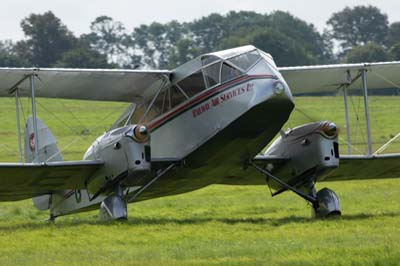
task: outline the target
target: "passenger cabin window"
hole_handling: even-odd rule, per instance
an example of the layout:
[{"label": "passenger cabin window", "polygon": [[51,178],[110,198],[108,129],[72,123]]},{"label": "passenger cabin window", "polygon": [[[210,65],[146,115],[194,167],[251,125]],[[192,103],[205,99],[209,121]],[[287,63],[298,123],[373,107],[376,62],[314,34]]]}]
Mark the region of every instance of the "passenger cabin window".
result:
[{"label": "passenger cabin window", "polygon": [[171,86],[173,87],[164,88],[158,95],[153,104],[149,110],[144,118],[142,119],[143,116],[147,110],[149,105],[152,103],[152,98],[145,103],[138,106],[133,114],[132,118],[129,123],[133,124],[138,123],[142,118],[141,122],[144,123],[150,122],[159,116],[169,111],[176,106],[187,100],[188,98],[182,91],[181,89],[176,86]]},{"label": "passenger cabin window", "polygon": [[248,53],[242,54],[229,59],[228,61],[237,66],[246,72],[252,66],[259,60],[261,56],[260,55],[257,50],[255,50]]},{"label": "passenger cabin window", "polygon": [[[155,118],[162,114],[163,102],[163,98],[165,91],[163,92],[161,92],[158,96],[143,120],[141,121],[145,123],[149,122]],[[146,107],[148,107],[151,103],[151,101],[149,101],[146,105]],[[147,110],[147,108],[145,109]]]},{"label": "passenger cabin window", "polygon": [[198,71],[178,83],[179,87],[183,89],[186,94],[190,97],[191,97],[206,89],[206,87],[204,83],[204,80],[202,71]]},{"label": "passenger cabin window", "polygon": [[203,69],[205,77],[205,79],[207,83],[207,87],[211,87],[215,85],[220,83],[220,74],[221,62],[219,62],[208,66]]},{"label": "passenger cabin window", "polygon": [[221,73],[221,82],[225,82],[233,79],[241,75],[241,72],[237,69],[225,63],[222,64]]},{"label": "passenger cabin window", "polygon": [[171,99],[171,108],[173,108],[186,100],[187,98],[177,86],[172,86],[170,89]]}]

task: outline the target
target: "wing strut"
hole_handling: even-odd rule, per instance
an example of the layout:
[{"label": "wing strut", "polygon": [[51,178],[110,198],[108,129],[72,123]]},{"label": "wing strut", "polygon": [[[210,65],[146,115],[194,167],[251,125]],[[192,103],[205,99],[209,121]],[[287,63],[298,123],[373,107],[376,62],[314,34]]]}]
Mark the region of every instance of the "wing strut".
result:
[{"label": "wing strut", "polygon": [[31,95],[32,115],[33,121],[34,137],[33,135],[34,145],[35,157],[34,162],[40,163],[39,152],[39,146],[38,139],[39,139],[37,127],[36,105],[35,94],[35,76],[36,75],[32,74],[29,76],[31,88]]},{"label": "wing strut", "polygon": [[163,169],[160,173],[158,173],[156,177],[155,177],[146,184],[138,191],[132,196],[129,198],[128,198],[127,202],[130,203],[134,201],[138,196],[150,186],[162,176],[165,174],[174,167],[177,165],[173,164],[170,164],[167,168]]},{"label": "wing strut", "polygon": [[31,144],[31,148],[34,149],[35,154],[34,163],[40,163],[39,153],[38,148],[39,147],[38,140],[37,118],[36,114],[36,110],[35,87],[35,76],[38,75],[34,73],[34,69],[31,74],[27,74],[9,89],[7,93],[11,94],[15,93],[16,101],[16,115],[17,123],[18,135],[19,155],[21,163],[22,161],[22,156],[21,133],[20,125],[19,106],[19,87],[25,80],[29,79],[31,92],[31,100],[32,112],[33,124],[34,134],[32,137],[33,143]]},{"label": "wing strut", "polygon": [[372,142],[371,135],[370,118],[369,114],[368,97],[367,78],[367,69],[364,68],[362,71],[362,83],[364,100],[364,104],[366,120],[367,133],[368,147],[368,156],[372,156]]},{"label": "wing strut", "polygon": [[19,93],[18,88],[15,92],[16,106],[16,114],[18,137],[18,142],[19,156],[19,160],[22,164],[23,161],[22,154],[21,135],[20,121],[19,108]]},{"label": "wing strut", "polygon": [[368,151],[368,156],[372,156],[372,144],[371,131],[368,98],[367,73],[367,69],[364,65],[364,68],[360,69],[358,74],[355,78],[351,78],[349,70],[347,72],[346,82],[342,84],[339,88],[341,87],[343,88],[344,104],[345,110],[346,128],[347,140],[348,154],[352,154],[351,144],[350,139],[350,130],[348,110],[348,103],[347,99],[348,95],[347,92],[347,88],[352,84],[359,78],[361,77],[362,87],[363,90],[364,106],[366,120],[366,124]]},{"label": "wing strut", "polygon": [[347,91],[348,85],[345,85],[343,88],[344,103],[345,111],[346,130],[347,140],[347,144],[348,154],[352,154],[351,140],[350,133],[349,116],[348,110],[348,106],[347,95],[348,97]]}]

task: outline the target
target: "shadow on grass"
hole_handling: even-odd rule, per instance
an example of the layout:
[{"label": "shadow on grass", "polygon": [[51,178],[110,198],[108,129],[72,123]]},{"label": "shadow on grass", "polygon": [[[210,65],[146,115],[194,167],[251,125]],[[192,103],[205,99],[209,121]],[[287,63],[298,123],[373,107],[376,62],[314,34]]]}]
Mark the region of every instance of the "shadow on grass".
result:
[{"label": "shadow on grass", "polygon": [[385,213],[369,214],[351,214],[343,215],[340,217],[320,219],[316,219],[309,217],[295,216],[291,216],[280,218],[218,218],[203,218],[199,217],[193,218],[169,218],[165,217],[157,218],[130,218],[129,220],[104,222],[98,220],[94,216],[92,221],[84,219],[80,220],[68,220],[52,222],[29,222],[17,224],[5,225],[0,225],[0,231],[28,230],[46,228],[65,228],[86,225],[104,226],[127,225],[133,226],[148,225],[166,225],[170,224],[185,225],[197,225],[212,222],[217,222],[230,225],[241,224],[263,224],[269,226],[275,226],[277,227],[292,223],[305,223],[310,224],[322,221],[324,222],[337,221],[344,221],[363,220],[380,217],[396,217],[400,216],[400,212],[383,212]]}]

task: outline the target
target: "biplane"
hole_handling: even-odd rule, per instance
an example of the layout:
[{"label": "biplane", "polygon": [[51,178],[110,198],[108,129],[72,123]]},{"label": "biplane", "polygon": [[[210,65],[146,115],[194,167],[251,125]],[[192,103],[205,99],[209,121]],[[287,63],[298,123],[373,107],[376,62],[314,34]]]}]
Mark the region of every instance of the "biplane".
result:
[{"label": "biplane", "polygon": [[[277,67],[271,55],[250,45],[202,55],[172,70],[65,69],[47,68],[0,68],[0,97],[16,97],[16,116],[21,163],[0,163],[0,201],[12,201],[32,198],[35,206],[40,210],[49,210],[51,221],[59,216],[99,208],[102,220],[127,219],[127,203],[189,192],[213,184],[248,185],[268,185],[275,196],[288,190],[310,202],[314,216],[319,217],[342,214],[336,193],[326,187],[316,192],[315,183],[321,181],[328,181],[400,177],[400,153],[381,154],[373,151],[368,92],[397,88],[400,83],[400,62],[394,62],[293,67]],[[79,161],[64,161],[52,132],[36,115],[36,97],[126,102],[130,104],[108,131],[96,139]],[[346,124],[346,140],[339,142],[339,128],[334,121],[314,121],[302,124],[285,131],[283,127],[295,109],[296,96],[333,95],[342,95]],[[360,96],[363,100],[365,123],[366,153],[356,154],[352,151],[348,100],[350,87],[360,88]],[[18,101],[22,97],[31,97],[32,116],[27,119],[22,137]],[[400,133],[382,145],[384,148],[394,142]],[[342,150],[347,150],[347,154],[342,155]]]}]

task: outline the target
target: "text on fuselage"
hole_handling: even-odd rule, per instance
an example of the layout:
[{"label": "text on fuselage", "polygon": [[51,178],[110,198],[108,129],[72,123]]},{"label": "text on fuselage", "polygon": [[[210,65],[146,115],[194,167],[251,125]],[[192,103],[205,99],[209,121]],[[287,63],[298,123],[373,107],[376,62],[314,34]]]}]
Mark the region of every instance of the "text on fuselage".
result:
[{"label": "text on fuselage", "polygon": [[194,118],[206,112],[212,108],[217,106],[238,96],[246,93],[252,90],[255,84],[251,83],[247,83],[242,86],[232,89],[215,97],[212,98],[206,102],[197,107],[192,110],[192,114]]}]

